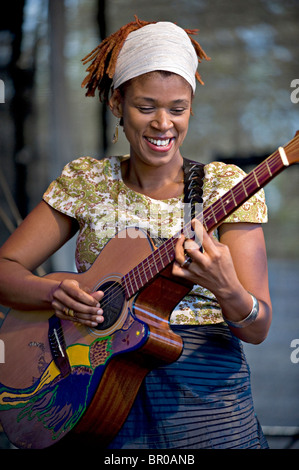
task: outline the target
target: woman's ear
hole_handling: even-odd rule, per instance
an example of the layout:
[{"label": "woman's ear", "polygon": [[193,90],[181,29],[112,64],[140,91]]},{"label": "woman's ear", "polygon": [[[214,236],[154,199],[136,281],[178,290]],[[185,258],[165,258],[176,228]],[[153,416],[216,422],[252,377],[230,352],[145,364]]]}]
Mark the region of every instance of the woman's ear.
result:
[{"label": "woman's ear", "polygon": [[114,90],[109,100],[109,107],[111,111],[117,118],[121,118],[122,116],[122,97],[119,90],[117,89],[115,90]]}]

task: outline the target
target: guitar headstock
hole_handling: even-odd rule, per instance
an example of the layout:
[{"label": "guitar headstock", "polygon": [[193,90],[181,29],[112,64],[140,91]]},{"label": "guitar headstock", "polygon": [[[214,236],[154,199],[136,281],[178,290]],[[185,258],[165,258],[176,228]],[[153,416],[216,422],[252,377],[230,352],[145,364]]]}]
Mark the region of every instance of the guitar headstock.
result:
[{"label": "guitar headstock", "polygon": [[288,161],[290,165],[299,162],[299,129],[295,134],[295,136],[284,148],[287,158]]}]

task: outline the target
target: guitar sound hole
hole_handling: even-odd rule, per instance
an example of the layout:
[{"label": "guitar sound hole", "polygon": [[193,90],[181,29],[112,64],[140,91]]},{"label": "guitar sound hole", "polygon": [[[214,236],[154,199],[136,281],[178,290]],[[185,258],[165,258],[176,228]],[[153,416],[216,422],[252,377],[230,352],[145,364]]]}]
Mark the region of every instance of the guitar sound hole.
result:
[{"label": "guitar sound hole", "polygon": [[116,322],[120,315],[124,304],[125,298],[124,292],[122,286],[118,283],[114,281],[109,281],[100,286],[98,290],[104,291],[104,296],[100,302],[103,310],[104,321],[95,328],[98,330],[104,330],[109,328]]}]

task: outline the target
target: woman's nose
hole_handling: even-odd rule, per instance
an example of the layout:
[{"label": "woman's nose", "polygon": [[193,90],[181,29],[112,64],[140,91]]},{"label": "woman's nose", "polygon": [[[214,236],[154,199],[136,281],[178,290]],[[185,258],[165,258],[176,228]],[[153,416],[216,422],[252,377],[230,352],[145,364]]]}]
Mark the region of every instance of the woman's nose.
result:
[{"label": "woman's nose", "polygon": [[164,131],[169,129],[173,127],[173,123],[167,111],[165,110],[157,110],[157,111],[151,123],[152,127],[156,129]]}]

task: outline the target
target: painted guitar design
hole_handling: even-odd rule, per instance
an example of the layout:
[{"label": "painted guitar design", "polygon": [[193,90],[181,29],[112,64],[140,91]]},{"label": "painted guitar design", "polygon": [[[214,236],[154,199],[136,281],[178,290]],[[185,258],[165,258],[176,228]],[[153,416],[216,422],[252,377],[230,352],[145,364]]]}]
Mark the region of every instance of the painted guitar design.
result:
[{"label": "painted guitar design", "polygon": [[[0,421],[10,441],[19,448],[46,448],[64,439],[88,436],[88,442],[94,435],[98,447],[105,447],[117,433],[126,419],[143,379],[150,370],[162,364],[174,362],[179,358],[183,347],[181,338],[170,329],[169,320],[172,310],[191,289],[192,285],[172,276],[171,270],[177,236],[171,237],[157,249],[144,231],[133,227],[120,232],[108,242],[90,269],[83,274],[67,273],[53,273],[47,276],[60,280],[67,278],[78,279],[92,290],[103,290],[105,294],[101,302],[104,312],[105,321],[95,329],[68,321],[61,321],[50,311],[25,312],[12,310],[8,313],[0,332],[0,337],[5,346],[5,362],[0,364]],[[196,217],[201,221],[208,232],[212,231],[242,204],[287,167],[299,161],[299,132],[285,147],[281,147],[259,165],[234,187]],[[183,228],[185,234],[191,228],[190,224]]]}]

